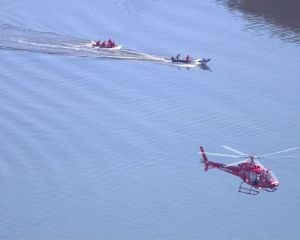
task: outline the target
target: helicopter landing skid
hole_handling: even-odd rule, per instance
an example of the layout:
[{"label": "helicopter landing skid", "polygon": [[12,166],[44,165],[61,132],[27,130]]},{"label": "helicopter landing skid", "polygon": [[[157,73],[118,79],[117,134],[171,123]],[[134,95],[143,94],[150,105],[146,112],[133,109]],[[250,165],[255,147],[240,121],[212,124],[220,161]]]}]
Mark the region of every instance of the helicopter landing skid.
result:
[{"label": "helicopter landing skid", "polygon": [[244,187],[242,186],[244,182],[240,182],[242,183],[240,184],[238,192],[244,193],[250,195],[256,195],[260,193],[259,191],[252,187],[248,188],[249,187]]},{"label": "helicopter landing skid", "polygon": [[273,192],[277,190],[277,188],[262,188],[263,191],[269,192]]}]

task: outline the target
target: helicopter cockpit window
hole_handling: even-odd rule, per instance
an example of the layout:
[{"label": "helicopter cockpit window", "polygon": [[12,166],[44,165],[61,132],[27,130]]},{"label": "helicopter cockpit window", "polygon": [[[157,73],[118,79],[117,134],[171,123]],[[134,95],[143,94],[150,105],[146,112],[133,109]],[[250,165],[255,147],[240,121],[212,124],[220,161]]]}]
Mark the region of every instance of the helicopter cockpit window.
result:
[{"label": "helicopter cockpit window", "polygon": [[268,182],[272,182],[277,180],[277,179],[274,174],[270,171],[268,171],[266,175],[266,179]]},{"label": "helicopter cockpit window", "polygon": [[258,174],[254,172],[250,172],[250,175],[249,175],[251,183],[255,185],[261,183],[263,179],[263,176],[260,174]]},{"label": "helicopter cockpit window", "polygon": [[252,183],[256,183],[257,181],[257,174],[254,172],[250,172],[250,180]]},{"label": "helicopter cockpit window", "polygon": [[257,183],[261,183],[263,179],[263,175],[261,174],[257,174],[257,175],[256,179]]},{"label": "helicopter cockpit window", "polygon": [[267,182],[272,182],[273,181],[272,176],[268,173],[267,175],[266,173],[266,178]]}]

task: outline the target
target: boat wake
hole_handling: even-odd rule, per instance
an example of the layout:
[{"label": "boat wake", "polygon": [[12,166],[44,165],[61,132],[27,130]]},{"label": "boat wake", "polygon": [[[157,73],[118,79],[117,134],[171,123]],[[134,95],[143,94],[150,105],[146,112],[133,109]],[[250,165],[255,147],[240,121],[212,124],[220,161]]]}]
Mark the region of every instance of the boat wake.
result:
[{"label": "boat wake", "polygon": [[[118,59],[129,60],[146,61],[174,66],[170,58],[165,56],[159,56],[148,54],[125,48],[119,49],[109,49],[93,48],[92,45],[93,41],[86,39],[82,39],[74,37],[61,35],[49,32],[45,32],[22,28],[8,24],[0,24],[0,49],[5,50],[23,51],[47,54],[61,55],[65,55],[79,57],[86,57],[108,59]],[[186,64],[176,64],[176,67],[198,67],[194,64]]]}]

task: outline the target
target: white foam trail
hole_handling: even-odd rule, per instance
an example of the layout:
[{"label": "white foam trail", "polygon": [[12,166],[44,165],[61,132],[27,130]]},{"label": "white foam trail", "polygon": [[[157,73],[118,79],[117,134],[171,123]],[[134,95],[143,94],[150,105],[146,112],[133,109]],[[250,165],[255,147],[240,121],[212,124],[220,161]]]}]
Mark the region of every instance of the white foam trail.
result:
[{"label": "white foam trail", "polygon": [[41,32],[28,29],[24,29],[6,24],[2,24],[0,27],[0,48],[8,50],[18,50],[49,54],[61,54],[73,56],[103,58],[136,60],[156,62],[157,63],[169,65],[173,65],[177,67],[186,67],[188,68],[195,67],[198,66],[194,64],[178,63],[172,63],[170,57],[153,55],[129,49],[101,49],[92,47],[93,41],[67,36],[62,36],[57,34],[46,32]]}]

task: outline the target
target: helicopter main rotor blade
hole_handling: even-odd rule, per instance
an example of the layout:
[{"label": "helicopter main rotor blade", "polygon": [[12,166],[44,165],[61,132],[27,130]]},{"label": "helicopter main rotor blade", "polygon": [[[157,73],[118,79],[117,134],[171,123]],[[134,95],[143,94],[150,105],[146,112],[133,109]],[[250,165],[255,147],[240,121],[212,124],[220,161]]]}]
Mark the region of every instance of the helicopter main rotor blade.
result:
[{"label": "helicopter main rotor blade", "polygon": [[274,155],[287,152],[293,151],[299,148],[297,147],[294,147],[290,148],[283,150],[275,152],[262,155],[258,156],[261,157],[262,157]]},{"label": "helicopter main rotor blade", "polygon": [[[219,153],[205,152],[206,155],[217,156],[225,157],[236,158],[240,158],[243,156],[235,155],[225,154]],[[198,153],[201,154],[201,152]]]},{"label": "helicopter main rotor blade", "polygon": [[231,151],[241,156],[248,156],[248,155],[239,151],[228,146],[224,145],[225,146],[221,146],[225,149]]},{"label": "helicopter main rotor blade", "polygon": [[[267,156],[262,157],[265,158],[295,158],[295,156],[269,156],[271,157]],[[260,156],[257,158],[260,159]]]}]

